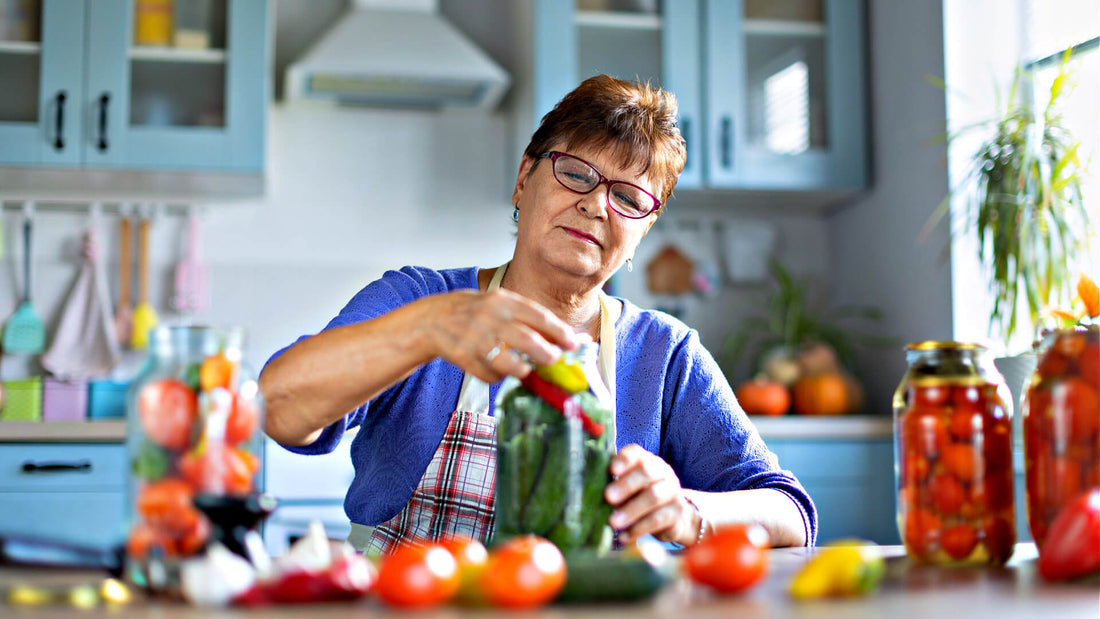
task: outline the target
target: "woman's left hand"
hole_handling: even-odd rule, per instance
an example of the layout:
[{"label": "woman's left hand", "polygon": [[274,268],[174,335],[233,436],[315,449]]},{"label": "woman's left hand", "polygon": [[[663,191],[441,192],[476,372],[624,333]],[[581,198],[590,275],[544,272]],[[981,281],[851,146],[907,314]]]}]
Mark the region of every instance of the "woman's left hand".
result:
[{"label": "woman's left hand", "polygon": [[610,471],[614,479],[605,490],[604,497],[615,509],[610,520],[611,526],[618,531],[620,543],[629,543],[646,534],[652,534],[659,540],[679,543],[689,547],[697,541],[701,519],[699,513],[686,499],[678,478],[672,469],[664,460],[634,443],[623,448],[611,461]]}]

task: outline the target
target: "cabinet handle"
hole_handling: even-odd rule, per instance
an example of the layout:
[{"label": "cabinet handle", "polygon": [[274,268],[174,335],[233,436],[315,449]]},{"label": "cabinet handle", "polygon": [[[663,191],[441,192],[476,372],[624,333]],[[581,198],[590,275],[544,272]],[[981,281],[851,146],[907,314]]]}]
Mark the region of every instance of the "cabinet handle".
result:
[{"label": "cabinet handle", "polygon": [[[680,119],[681,134],[685,144],[685,152],[686,154],[690,152],[689,147],[689,139],[691,124],[689,118],[684,117]],[[692,165],[692,159],[689,155],[685,160],[684,171],[691,169]]]},{"label": "cabinet handle", "polygon": [[64,140],[64,106],[67,96],[66,92],[62,90],[58,92],[55,98],[56,107],[55,130],[55,136],[53,144],[54,148],[59,151],[64,149],[65,145]]},{"label": "cabinet handle", "polygon": [[24,462],[21,466],[22,473],[44,473],[63,472],[86,471],[91,471],[92,465],[90,461],[86,460],[81,461],[67,462],[48,462],[38,463],[31,461]]},{"label": "cabinet handle", "polygon": [[721,121],[720,149],[721,165],[728,170],[732,165],[732,135],[733,131],[731,118],[728,116],[724,116]]},{"label": "cabinet handle", "polygon": [[101,151],[106,151],[109,147],[107,136],[108,114],[108,106],[110,98],[109,93],[104,92],[99,99],[99,122],[97,148]]}]

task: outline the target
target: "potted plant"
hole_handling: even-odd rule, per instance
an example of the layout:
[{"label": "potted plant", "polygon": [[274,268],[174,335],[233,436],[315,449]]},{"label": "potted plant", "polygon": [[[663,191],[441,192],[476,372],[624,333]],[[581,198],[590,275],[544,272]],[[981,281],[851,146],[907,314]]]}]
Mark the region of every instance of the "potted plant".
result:
[{"label": "potted plant", "polygon": [[795,411],[808,414],[832,414],[853,412],[861,406],[862,390],[852,375],[856,345],[893,345],[892,339],[858,331],[841,324],[850,319],[879,320],[882,314],[877,308],[862,306],[829,307],[825,299],[811,299],[809,281],[796,279],[777,261],[771,260],[768,267],[772,277],[762,313],[747,317],[727,337],[720,354],[729,375],[734,376],[747,359],[749,380],[739,381],[737,391],[743,407],[748,413],[775,414],[771,405],[779,398],[768,398],[768,404],[757,411],[754,403],[767,385],[775,394],[774,384],[778,384],[790,390]]},{"label": "potted plant", "polygon": [[[950,233],[952,239],[972,234],[977,240],[977,259],[990,284],[993,304],[989,324],[990,334],[997,328],[1007,350],[1019,328],[1029,328],[1028,342],[1037,342],[1043,310],[1064,304],[1073,297],[1072,278],[1087,255],[1089,216],[1082,194],[1084,167],[1078,159],[1079,143],[1063,125],[1058,104],[1073,86],[1067,50],[1042,109],[1032,105],[1020,86],[1032,77],[1023,67],[1017,69],[1003,103],[1004,109],[991,118],[943,136],[948,143],[960,137],[980,132],[981,142],[970,157],[960,183],[935,211],[924,231],[937,224],[950,210],[951,199],[958,196]],[[1035,356],[1030,349],[995,359],[995,364],[1004,376],[1018,408],[1022,384],[1035,368]],[[1018,313],[1022,307],[1026,313],[1026,323]]]},{"label": "potted plant", "polygon": [[1029,77],[1024,69],[1017,69],[1001,112],[993,118],[967,127],[955,134],[943,136],[948,142],[979,131],[985,137],[970,159],[960,183],[935,211],[924,232],[939,222],[949,212],[952,197],[959,197],[950,236],[974,234],[977,240],[977,258],[991,286],[993,304],[989,328],[998,327],[1006,345],[1022,325],[1018,311],[1025,307],[1029,328],[1038,329],[1042,310],[1067,302],[1072,296],[1072,278],[1086,250],[1089,215],[1082,196],[1084,169],[1077,157],[1079,143],[1062,124],[1057,105],[1072,85],[1066,52],[1044,107],[1036,110],[1021,93],[1021,82]]}]

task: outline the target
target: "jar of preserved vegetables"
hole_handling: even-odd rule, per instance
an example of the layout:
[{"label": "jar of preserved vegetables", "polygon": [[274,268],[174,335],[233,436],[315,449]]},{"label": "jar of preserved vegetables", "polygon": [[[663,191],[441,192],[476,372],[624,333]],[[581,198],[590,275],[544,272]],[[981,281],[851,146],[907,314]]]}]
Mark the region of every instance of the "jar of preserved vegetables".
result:
[{"label": "jar of preserved vegetables", "polygon": [[1100,484],[1100,355],[1100,326],[1093,326],[1087,329],[1057,331],[1046,334],[1039,348],[1036,368],[1028,384],[1022,404],[1027,512],[1032,537],[1041,548],[1051,523],[1062,507],[1081,493]]},{"label": "jar of preserved vegetables", "polygon": [[606,550],[611,546],[612,532],[608,523],[611,509],[602,496],[610,480],[609,463],[615,452],[613,411],[609,393],[596,367],[597,346],[590,342],[574,352],[565,352],[559,361],[549,366],[538,366],[522,381],[511,379],[503,386],[498,400],[496,508],[496,536],[536,534],[547,538],[563,550],[585,549]]},{"label": "jar of preserved vegetables", "polygon": [[909,555],[917,561],[936,564],[977,563],[1003,564],[1011,557],[1016,539],[1013,491],[1011,400],[1005,383],[981,345],[953,342],[920,342],[907,346],[908,369],[893,397],[895,436],[895,471],[898,495],[898,528]]},{"label": "jar of preserved vegetables", "polygon": [[[201,552],[215,531],[227,525],[221,514],[238,518],[256,487],[260,463],[262,403],[257,382],[242,363],[243,330],[172,326],[156,328],[150,332],[148,357],[128,393],[127,448],[130,466],[128,513],[127,576],[136,583],[154,590],[174,588],[179,559]],[[227,502],[237,508],[226,510]]]}]

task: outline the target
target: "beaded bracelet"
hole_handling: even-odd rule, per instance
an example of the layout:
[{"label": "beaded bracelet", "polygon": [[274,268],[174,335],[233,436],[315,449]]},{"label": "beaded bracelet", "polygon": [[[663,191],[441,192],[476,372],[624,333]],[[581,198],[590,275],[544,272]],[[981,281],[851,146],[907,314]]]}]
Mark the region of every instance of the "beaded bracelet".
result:
[{"label": "beaded bracelet", "polygon": [[695,502],[685,495],[684,494],[684,499],[695,511],[699,518],[699,528],[697,536],[693,545],[699,544],[703,539],[705,531],[705,522],[700,509]]}]

